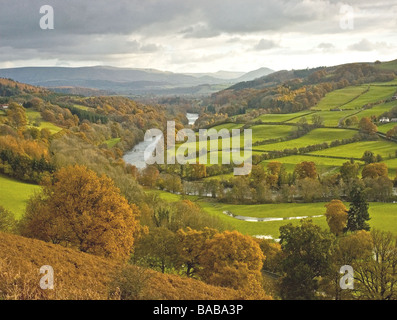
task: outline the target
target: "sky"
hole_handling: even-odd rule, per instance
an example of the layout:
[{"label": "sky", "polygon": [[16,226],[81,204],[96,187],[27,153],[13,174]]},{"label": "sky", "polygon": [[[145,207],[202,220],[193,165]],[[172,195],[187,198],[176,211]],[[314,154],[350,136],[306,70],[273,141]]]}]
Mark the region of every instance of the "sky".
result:
[{"label": "sky", "polygon": [[[181,73],[195,73],[216,72],[220,70],[246,72],[263,67],[279,70],[301,69],[322,66],[329,66],[352,62],[372,62],[376,60],[387,61],[397,59],[397,2],[393,0],[368,1],[364,0],[352,0],[344,2],[328,0],[124,0],[0,0],[0,68],[35,66],[54,66],[73,67],[102,65],[120,67],[153,69]],[[53,17],[50,11],[39,11],[44,4],[53,8]],[[43,29],[43,26],[51,26],[53,20],[53,29]]]}]

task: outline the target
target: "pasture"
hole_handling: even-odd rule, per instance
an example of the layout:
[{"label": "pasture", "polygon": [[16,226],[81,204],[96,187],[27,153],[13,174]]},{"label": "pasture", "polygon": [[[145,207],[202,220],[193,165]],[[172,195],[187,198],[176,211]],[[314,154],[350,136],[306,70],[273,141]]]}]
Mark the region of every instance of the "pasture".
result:
[{"label": "pasture", "polygon": [[333,156],[350,158],[354,158],[358,159],[362,157],[365,151],[372,151],[375,155],[380,154],[385,160],[394,155],[397,150],[397,144],[390,141],[381,140],[377,141],[362,141],[345,145],[335,147],[323,150],[308,153],[312,155]]},{"label": "pasture", "polygon": [[8,177],[0,174],[0,205],[6,209],[12,212],[19,218],[24,214],[26,206],[27,201],[29,197],[33,195],[35,191],[39,191],[40,187],[37,185],[30,184],[18,181]]}]

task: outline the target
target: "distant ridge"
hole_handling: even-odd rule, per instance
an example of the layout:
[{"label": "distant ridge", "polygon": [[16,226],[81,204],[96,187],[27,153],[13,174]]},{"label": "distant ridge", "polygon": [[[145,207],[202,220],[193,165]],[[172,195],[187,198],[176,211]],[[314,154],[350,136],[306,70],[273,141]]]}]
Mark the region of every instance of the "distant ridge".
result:
[{"label": "distant ridge", "polygon": [[[271,69],[263,68],[244,74],[225,71],[221,71],[211,74],[189,74],[175,73],[151,69],[120,68],[107,66],[95,66],[93,67],[79,67],[75,68],[63,67],[28,67],[0,69],[0,77],[12,79],[16,81],[36,86],[51,88],[85,88],[105,91],[120,94],[149,94],[154,93],[159,94],[163,91],[172,94],[174,89],[178,92],[184,91],[180,88],[192,88],[204,85],[223,85],[228,86],[241,81],[241,79],[252,79],[271,73]],[[189,92],[196,91],[190,89],[185,91]],[[209,91],[213,90],[209,87]]]}]

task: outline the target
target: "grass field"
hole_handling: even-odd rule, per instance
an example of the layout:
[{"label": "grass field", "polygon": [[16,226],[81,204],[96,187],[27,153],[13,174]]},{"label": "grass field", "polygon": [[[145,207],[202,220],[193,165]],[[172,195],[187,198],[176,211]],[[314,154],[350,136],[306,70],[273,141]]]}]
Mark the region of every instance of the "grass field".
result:
[{"label": "grass field", "polygon": [[[40,112],[35,111],[27,109],[26,110],[26,114],[29,122],[29,126],[31,127],[35,127],[39,129],[43,129],[45,128],[49,130],[53,134],[58,132],[62,130],[62,128],[57,126],[54,124],[50,122],[44,121],[41,116]],[[41,124],[37,127],[33,125],[35,121],[36,121],[39,120]]]},{"label": "grass field", "polygon": [[354,130],[340,129],[324,128],[321,128],[313,130],[304,136],[300,137],[300,138],[282,142],[278,143],[264,145],[258,146],[253,147],[254,150],[271,151],[288,149],[299,148],[311,145],[320,144],[325,142],[329,143],[335,140],[339,140],[352,138],[358,133]]},{"label": "grass field", "polygon": [[361,158],[365,151],[372,151],[375,155],[380,154],[385,160],[389,158],[389,156],[394,156],[397,149],[397,144],[393,142],[389,141],[379,140],[381,141],[363,141],[354,143],[331,148],[310,153],[310,154],[315,155],[331,156],[344,157]]},{"label": "grass field", "polygon": [[389,123],[378,126],[378,131],[385,134],[390,130],[394,128],[396,125],[397,127],[397,123],[393,122],[394,123]]},{"label": "grass field", "polygon": [[378,86],[371,86],[369,91],[363,94],[356,99],[349,103],[343,106],[344,109],[358,109],[362,108],[365,104],[373,103],[389,98],[393,96],[397,88],[396,87]]},{"label": "grass field", "polygon": [[[338,127],[340,120],[347,117],[352,115],[358,111],[352,110],[348,110],[344,111],[321,111],[314,113],[322,117],[324,121],[323,125],[330,127]],[[305,116],[306,119],[309,124],[313,123],[312,122],[312,114],[309,116]],[[300,118],[293,119],[289,121],[287,122],[289,123],[296,123],[300,121],[302,117]]]},{"label": "grass field", "polygon": [[[263,161],[262,164],[266,166],[269,162],[276,161],[282,163],[285,167],[287,171],[291,173],[294,171],[296,164],[303,162],[303,161],[314,162],[316,165],[318,173],[323,174],[338,171],[341,166],[349,160],[343,159],[332,158],[326,157],[319,157],[307,155],[295,155],[286,157],[279,158],[272,160]],[[364,164],[360,161],[356,161],[360,164]]]},{"label": "grass field", "polygon": [[262,115],[255,119],[256,120],[260,120],[264,122],[286,122],[294,118],[297,118],[302,117],[302,116],[311,114],[311,112],[309,111],[304,111],[300,112],[287,114],[266,114]]},{"label": "grass field", "polygon": [[341,107],[343,105],[356,98],[364,92],[368,88],[367,84],[362,86],[352,86],[345,88],[333,91],[329,93],[314,107],[312,109],[324,111],[328,111],[333,108],[337,107]]},{"label": "grass field", "polygon": [[7,177],[3,175],[0,175],[0,205],[9,210],[15,214],[17,218],[21,217],[25,211],[26,203],[30,196],[40,189],[40,187],[36,185],[20,182],[11,178]]},{"label": "grass field", "polygon": [[[270,218],[312,217],[325,214],[325,202],[300,204],[300,203],[249,205],[236,205],[217,203],[210,200],[196,197],[185,197],[195,202],[207,213],[217,217],[225,223],[229,228],[234,229],[244,234],[270,236],[276,239],[279,238],[279,228],[283,225],[290,223],[294,225],[298,224],[300,219],[263,222],[243,221],[224,214],[224,211],[232,212],[233,214],[247,217]],[[369,223],[371,227],[391,232],[397,235],[397,204],[389,203],[370,203],[369,210],[371,219]],[[177,201],[183,198],[182,196],[160,191],[153,191],[166,201]],[[311,218],[315,223],[323,228],[328,228],[325,217],[319,217]],[[345,207],[349,208],[349,203],[345,203]]]},{"label": "grass field", "polygon": [[110,139],[105,141],[104,143],[110,148],[112,148],[118,143],[121,141],[121,138],[113,138],[115,139]]},{"label": "grass field", "polygon": [[235,129],[239,129],[243,127],[244,125],[245,124],[229,123],[224,123],[226,124],[219,125],[212,127],[214,129],[220,131],[218,130],[225,129],[230,130]]},{"label": "grass field", "polygon": [[357,118],[360,120],[364,117],[378,116],[376,117],[378,117],[384,113],[390,111],[393,107],[397,106],[397,102],[396,101],[392,101],[394,102],[383,103],[375,106],[369,109],[367,109],[363,110],[356,114]]}]

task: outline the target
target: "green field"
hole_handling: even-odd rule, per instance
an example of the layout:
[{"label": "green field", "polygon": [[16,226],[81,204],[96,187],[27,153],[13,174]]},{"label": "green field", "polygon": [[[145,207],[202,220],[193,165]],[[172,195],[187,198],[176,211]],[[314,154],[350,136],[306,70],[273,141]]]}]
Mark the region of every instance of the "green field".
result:
[{"label": "green field", "polygon": [[[340,159],[336,158],[322,157],[306,155],[294,155],[292,156],[284,157],[271,160],[266,160],[261,163],[266,166],[269,162],[275,161],[284,164],[286,170],[291,173],[294,171],[296,164],[306,161],[309,162],[313,162],[316,164],[317,170],[320,174],[330,173],[331,172],[338,171],[343,164],[349,160],[345,159]],[[356,161],[360,164],[364,164],[362,162],[358,161]]]},{"label": "green field", "polygon": [[333,156],[351,158],[361,158],[365,151],[372,151],[375,155],[379,154],[386,160],[390,156],[394,156],[397,149],[397,144],[393,142],[389,141],[379,140],[381,141],[363,141],[340,146],[318,151],[313,152],[309,153],[312,155]]},{"label": "green field", "polygon": [[104,143],[110,148],[112,148],[118,143],[121,141],[121,138],[115,138],[107,140]]},{"label": "green field", "polygon": [[14,213],[18,218],[22,216],[25,211],[26,203],[30,196],[40,189],[40,187],[36,185],[20,182],[11,178],[7,177],[3,175],[0,175],[0,205]]},{"label": "green field", "polygon": [[357,118],[360,120],[364,117],[369,117],[374,116],[378,117],[384,113],[390,111],[393,107],[397,106],[397,102],[395,101],[391,102],[385,103],[380,104],[368,109],[363,110],[356,114]]},{"label": "green field", "polygon": [[397,88],[396,87],[378,86],[371,86],[369,91],[363,94],[356,99],[349,103],[343,106],[344,109],[358,109],[362,108],[365,104],[373,103],[390,98],[393,96]]},{"label": "green field", "polygon": [[390,130],[394,128],[396,125],[397,127],[397,123],[393,122],[395,123],[391,123],[383,124],[379,126],[378,127],[378,131],[385,134]]},{"label": "green field", "polygon": [[[62,130],[62,128],[50,122],[46,121],[43,120],[41,116],[40,112],[27,109],[26,108],[26,113],[30,127],[35,127],[39,129],[48,129],[53,134],[58,132]],[[36,121],[39,120],[41,124],[37,127],[33,125],[35,121]]]},{"label": "green field", "polygon": [[304,111],[300,112],[287,114],[266,114],[262,115],[255,119],[256,120],[260,120],[264,122],[276,122],[274,123],[281,122],[286,122],[294,118],[299,118],[306,115],[308,116],[312,113],[309,111]]},{"label": "green field", "polygon": [[[196,197],[185,197],[201,206],[200,207],[207,213],[217,217],[225,223],[229,228],[237,230],[243,234],[269,236],[275,238],[279,238],[279,227],[289,223],[298,224],[300,219],[272,221],[265,222],[243,221],[227,215],[223,212],[228,211],[236,215],[247,217],[266,218],[287,218],[296,217],[294,218],[309,217],[315,223],[323,228],[328,228],[325,217],[311,217],[323,215],[326,211],[324,202],[302,204],[298,203],[249,205],[236,205],[217,203],[210,200]],[[397,235],[397,204],[387,203],[370,203],[369,210],[371,219],[369,223],[371,227],[391,232]],[[154,191],[163,199],[169,201],[177,201],[183,198],[182,196],[160,191]],[[346,207],[349,208],[349,203],[345,203]]]},{"label": "green field", "polygon": [[[345,111],[321,111],[314,113],[322,117],[324,121],[323,125],[330,127],[338,127],[340,120],[341,120],[358,112],[356,111],[352,110],[349,110]],[[303,117],[299,118],[298,118],[288,121],[288,123],[298,123]],[[308,116],[304,116],[309,124],[313,123],[312,122],[312,115]]]},{"label": "green field", "polygon": [[313,130],[304,136],[300,137],[300,138],[282,142],[278,143],[264,145],[258,146],[253,147],[254,150],[267,151],[271,151],[288,149],[299,148],[311,145],[320,144],[325,142],[329,143],[336,140],[348,139],[353,137],[358,133],[353,130],[342,129],[324,128],[320,128]]},{"label": "green field", "polygon": [[239,129],[243,127],[244,125],[245,124],[230,123],[226,123],[224,124],[219,125],[212,127],[212,128],[218,131],[222,129],[232,130],[233,129]]},{"label": "green field", "polygon": [[345,104],[356,98],[364,92],[368,88],[367,84],[362,86],[352,86],[345,88],[333,91],[327,94],[313,109],[318,110],[324,111],[328,111],[333,108],[340,107]]}]

